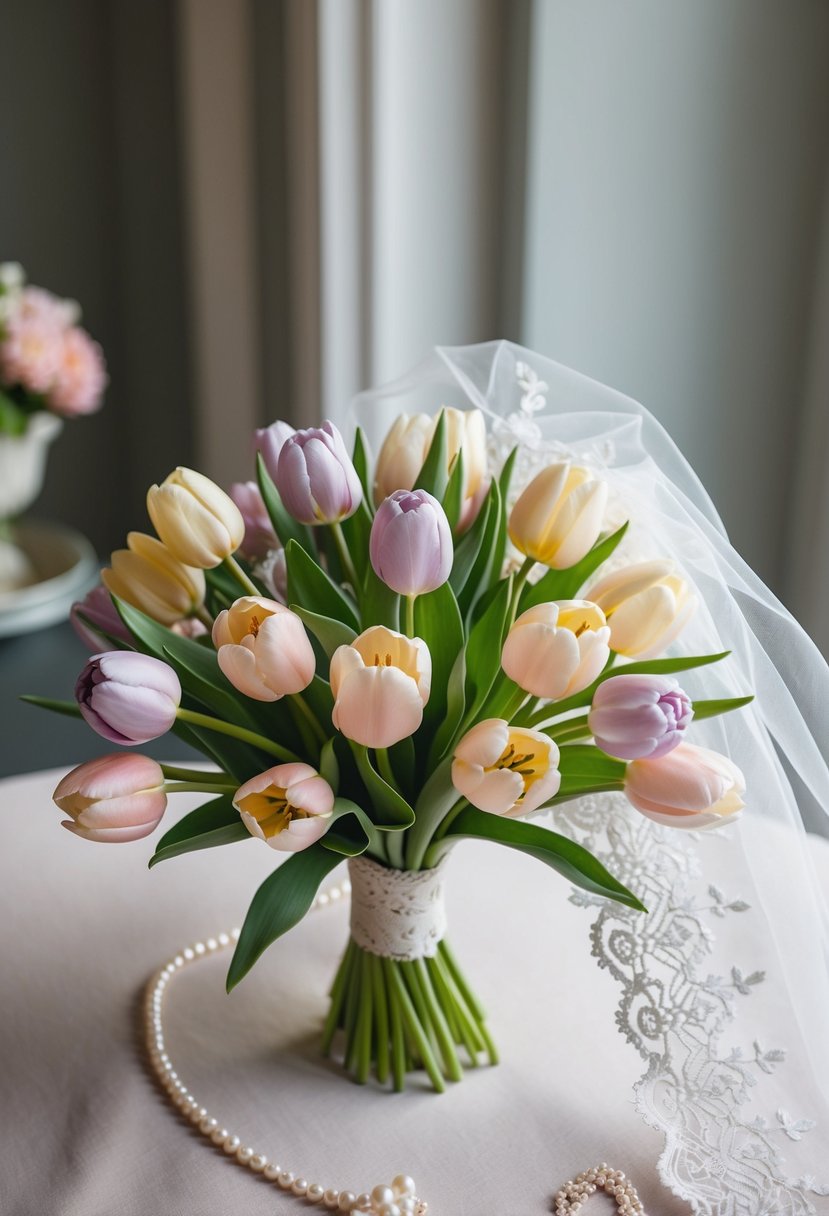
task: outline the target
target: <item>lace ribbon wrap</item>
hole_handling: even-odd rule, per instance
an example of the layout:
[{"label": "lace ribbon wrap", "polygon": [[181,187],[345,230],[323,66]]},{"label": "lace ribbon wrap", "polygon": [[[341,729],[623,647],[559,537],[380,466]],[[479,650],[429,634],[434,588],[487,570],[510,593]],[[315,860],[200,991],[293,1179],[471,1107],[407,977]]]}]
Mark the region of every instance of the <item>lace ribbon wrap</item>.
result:
[{"label": "lace ribbon wrap", "polygon": [[372,954],[401,961],[411,961],[436,955],[439,943],[447,931],[443,884],[444,864],[424,871],[406,871],[389,869],[363,856],[349,860],[351,887],[351,937],[360,948]]}]

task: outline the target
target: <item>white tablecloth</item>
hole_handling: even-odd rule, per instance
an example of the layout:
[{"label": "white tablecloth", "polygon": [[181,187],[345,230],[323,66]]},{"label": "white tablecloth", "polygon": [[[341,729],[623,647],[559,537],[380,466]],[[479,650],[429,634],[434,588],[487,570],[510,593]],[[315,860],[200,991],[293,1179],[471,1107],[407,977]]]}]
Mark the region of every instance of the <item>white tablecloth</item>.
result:
[{"label": "white tablecloth", "polygon": [[[557,1187],[580,1170],[604,1159],[631,1175],[651,1216],[685,1216],[691,1209],[663,1189],[654,1170],[662,1139],[635,1114],[630,1093],[644,1066],[614,1030],[617,988],[589,955],[589,915],[568,902],[569,886],[537,862],[492,845],[467,843],[450,862],[448,896],[451,941],[487,1008],[503,1062],[496,1068],[480,1068],[440,1097],[423,1089],[398,1095],[353,1084],[317,1054],[326,990],[348,930],[345,906],[316,912],[272,948],[230,998],[223,988],[228,952],[201,964],[173,981],[166,1013],[171,1054],[184,1081],[221,1121],[269,1158],[324,1185],[363,1191],[404,1171],[413,1175],[434,1216],[543,1216]],[[210,1216],[302,1213],[303,1203],[243,1170],[193,1132],[167,1105],[145,1071],[138,1039],[138,998],[150,972],[184,945],[240,923],[255,889],[274,864],[274,853],[254,840],[177,858],[146,872],[153,838],[120,848],[90,844],[62,831],[50,795],[59,774],[41,773],[0,782],[0,937],[3,969],[2,1108],[0,1211],[6,1216]],[[829,875],[829,848],[821,842],[821,858]],[[179,799],[174,814],[198,801]]]}]

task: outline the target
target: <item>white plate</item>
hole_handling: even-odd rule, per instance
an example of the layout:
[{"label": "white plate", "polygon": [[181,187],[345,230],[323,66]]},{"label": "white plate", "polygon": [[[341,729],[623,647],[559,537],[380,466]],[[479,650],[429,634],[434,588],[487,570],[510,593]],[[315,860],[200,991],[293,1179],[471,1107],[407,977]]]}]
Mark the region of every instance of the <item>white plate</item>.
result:
[{"label": "white plate", "polygon": [[25,553],[37,573],[37,581],[24,588],[0,593],[0,637],[7,637],[47,627],[67,618],[72,602],[83,597],[96,581],[99,569],[98,559],[89,541],[79,533],[63,525],[42,521],[23,521],[15,526],[15,541]]}]

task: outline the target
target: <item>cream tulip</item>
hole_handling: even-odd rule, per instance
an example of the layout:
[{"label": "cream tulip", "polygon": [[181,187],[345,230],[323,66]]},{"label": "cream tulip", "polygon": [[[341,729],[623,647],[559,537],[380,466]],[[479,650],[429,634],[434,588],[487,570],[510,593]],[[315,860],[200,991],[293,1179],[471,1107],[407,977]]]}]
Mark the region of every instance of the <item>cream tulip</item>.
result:
[{"label": "cream tulip", "polygon": [[204,604],[205,580],[203,570],[185,565],[174,557],[162,542],[151,536],[137,532],[129,532],[127,539],[128,549],[117,550],[111,554],[111,568],[102,570],[101,578],[108,591],[113,595],[137,608],[160,623],[168,626],[190,615]]},{"label": "cream tulip", "polygon": [[745,779],[740,769],[729,759],[716,752],[690,744],[683,743],[658,759],[639,759],[628,764],[625,779],[625,794],[634,807],[647,817],[662,825],[690,829],[713,827],[737,815],[744,808]]},{"label": "cream tulip", "polygon": [[516,501],[509,518],[509,536],[514,546],[523,554],[554,569],[566,569],[578,563],[594,545],[601,531],[608,494],[606,483],[593,478],[587,469],[566,462],[547,465],[527,486]]},{"label": "cream tulip", "polygon": [[386,748],[413,734],[422,722],[423,707],[429,699],[431,680],[431,657],[426,643],[418,638],[411,638],[381,626],[373,626],[354,639],[352,643],[340,646],[331,658],[330,681],[335,703],[332,716],[334,726],[348,738],[367,747]]},{"label": "cream tulip", "polygon": [[[413,489],[428,452],[440,418],[440,413],[432,416],[424,414],[400,415],[388,433],[381,448],[376,468],[374,497],[377,506],[395,491]],[[461,410],[451,407],[444,407],[448,468],[452,465],[459,451],[463,449],[464,469],[464,484],[462,494],[461,525],[468,526],[480,506],[486,490],[486,424],[481,410]]]},{"label": "cream tulip", "polygon": [[614,572],[597,582],[587,593],[588,597],[602,608],[610,626],[612,650],[625,656],[648,659],[658,656],[679,634],[695,610],[697,601],[686,580],[681,577],[673,563],[667,560],[655,560],[629,566]]},{"label": "cream tulip", "polygon": [[601,609],[589,601],[573,600],[538,604],[522,613],[511,628],[502,650],[502,666],[507,675],[521,688],[537,697],[553,701],[574,695],[593,683],[604,668],[610,655],[610,632]]},{"label": "cream tulip", "polygon": [[147,493],[147,509],[157,533],[175,558],[187,565],[205,569],[216,567],[238,549],[244,538],[245,526],[242,514],[231,498],[206,476],[187,468],[178,467],[159,485],[152,486]]},{"label": "cream tulip", "polygon": [[235,688],[256,701],[275,701],[285,695],[299,693],[311,683],[315,670],[315,655],[301,619],[284,605],[262,597],[245,596],[234,602],[230,609],[222,611],[214,622],[212,636],[220,669]]},{"label": "cream tulip", "polygon": [[561,779],[558,769],[559,748],[547,735],[533,729],[512,727],[503,719],[487,719],[478,723],[462,737],[455,750],[451,773],[455,789],[474,806],[486,812],[513,817],[528,814],[548,802],[559,790]]},{"label": "cream tulip", "polygon": [[321,838],[328,829],[334,805],[334,793],[329,783],[309,765],[298,762],[278,765],[252,778],[237,790],[233,802],[247,830],[276,850],[284,852],[297,852],[307,848]]}]

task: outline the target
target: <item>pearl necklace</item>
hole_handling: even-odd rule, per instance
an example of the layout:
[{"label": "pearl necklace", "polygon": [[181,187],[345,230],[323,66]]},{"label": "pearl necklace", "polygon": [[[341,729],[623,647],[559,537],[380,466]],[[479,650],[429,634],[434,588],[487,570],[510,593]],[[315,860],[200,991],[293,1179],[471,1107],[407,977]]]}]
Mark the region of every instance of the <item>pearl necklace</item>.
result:
[{"label": "pearl necklace", "polygon": [[[328,1188],[317,1182],[311,1182],[254,1150],[233,1134],[195,1098],[181,1079],[167,1051],[162,1020],[162,1009],[167,988],[172,978],[183,969],[232,945],[238,940],[241,931],[237,928],[183,948],[153,975],[147,984],[144,1007],[146,1043],[150,1065],[157,1080],[178,1111],[210,1142],[242,1166],[283,1191],[333,1211],[371,1216],[426,1216],[428,1205],[416,1196],[414,1181],[407,1175],[398,1175],[389,1186],[379,1184],[371,1191],[357,1195],[351,1191]],[[350,893],[350,883],[346,880],[317,895],[311,910],[328,907]]]}]

